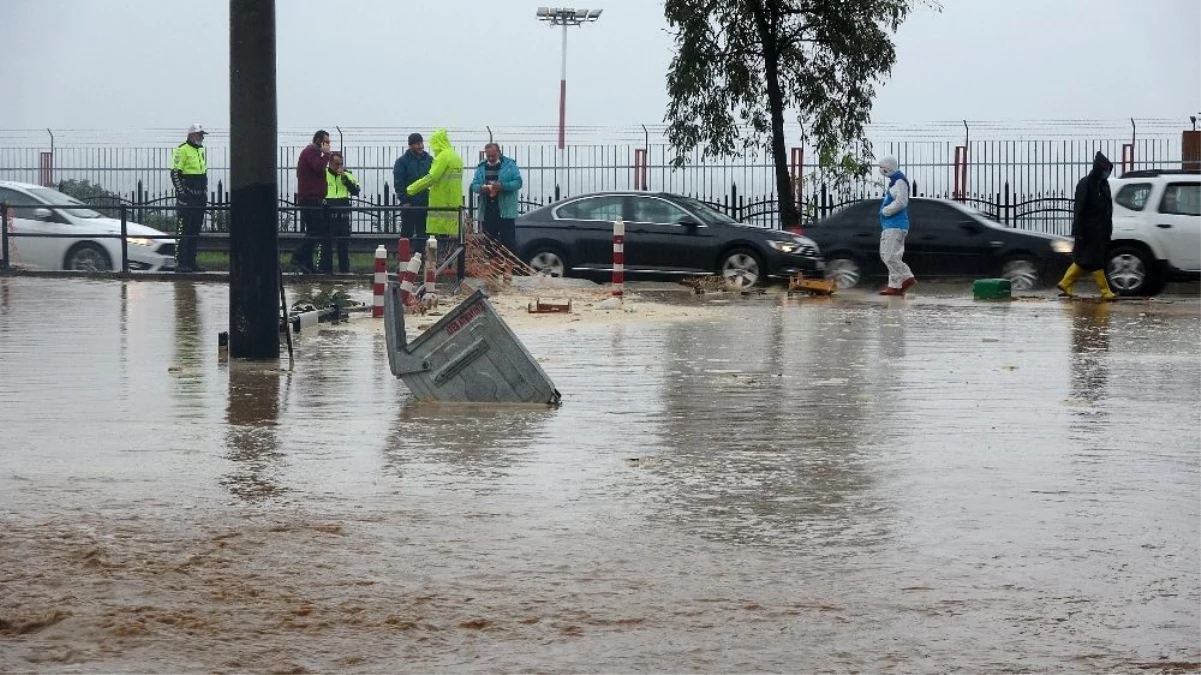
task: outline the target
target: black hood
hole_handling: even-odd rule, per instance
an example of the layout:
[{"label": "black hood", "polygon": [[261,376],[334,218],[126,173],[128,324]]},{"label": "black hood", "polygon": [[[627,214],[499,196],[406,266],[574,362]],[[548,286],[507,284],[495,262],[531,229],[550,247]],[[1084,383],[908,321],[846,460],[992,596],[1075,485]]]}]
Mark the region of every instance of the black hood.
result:
[{"label": "black hood", "polygon": [[1098,151],[1095,155],[1092,169],[1092,173],[1099,175],[1101,173],[1105,171],[1112,171],[1113,165],[1112,163],[1102,152]]}]

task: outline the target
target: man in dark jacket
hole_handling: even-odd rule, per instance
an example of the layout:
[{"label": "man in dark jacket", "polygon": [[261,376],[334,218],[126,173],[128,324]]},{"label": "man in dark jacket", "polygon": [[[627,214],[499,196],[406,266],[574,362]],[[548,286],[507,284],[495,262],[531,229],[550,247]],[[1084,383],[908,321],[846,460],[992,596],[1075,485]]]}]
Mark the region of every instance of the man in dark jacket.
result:
[{"label": "man in dark jacket", "polygon": [[1112,215],[1113,211],[1110,187],[1108,181],[1113,165],[1101,152],[1096,152],[1091,172],[1078,183],[1075,193],[1072,235],[1074,239],[1073,262],[1058,285],[1062,295],[1074,298],[1073,285],[1077,278],[1086,272],[1090,272],[1104,300],[1114,300],[1117,296],[1109,289],[1104,269],[1113,227]]},{"label": "man in dark jacket", "polygon": [[332,273],[332,255],[327,222],[322,211],[327,190],[326,170],[331,156],[329,133],[321,129],[313,136],[313,142],[300,153],[297,166],[297,204],[302,208],[300,213],[306,237],[293,253],[292,262],[303,273],[314,273],[313,252],[317,242],[324,242],[319,259],[319,266],[324,273]]},{"label": "man in dark jacket", "polygon": [[401,236],[413,240],[413,251],[424,251],[428,211],[424,207],[428,207],[429,197],[428,191],[423,191],[411,196],[407,195],[406,188],[429,173],[433,159],[425,150],[423,138],[420,133],[412,133],[408,138],[409,149],[395,162],[393,174],[393,186],[399,205],[411,207],[422,207],[403,209],[401,213],[402,225]]}]

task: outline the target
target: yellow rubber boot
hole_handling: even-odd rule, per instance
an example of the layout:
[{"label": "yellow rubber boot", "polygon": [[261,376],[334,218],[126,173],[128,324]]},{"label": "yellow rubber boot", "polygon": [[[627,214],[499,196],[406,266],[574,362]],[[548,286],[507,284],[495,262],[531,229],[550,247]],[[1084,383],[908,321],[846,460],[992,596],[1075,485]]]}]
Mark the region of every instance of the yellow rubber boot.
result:
[{"label": "yellow rubber boot", "polygon": [[1108,301],[1116,300],[1118,296],[1112,292],[1108,284],[1107,279],[1103,270],[1097,270],[1093,272],[1093,278],[1100,291],[1102,299]]},{"label": "yellow rubber boot", "polygon": [[1073,291],[1073,285],[1076,280],[1084,271],[1074,263],[1072,263],[1061,280],[1057,285],[1062,294],[1068,297],[1075,297]]}]

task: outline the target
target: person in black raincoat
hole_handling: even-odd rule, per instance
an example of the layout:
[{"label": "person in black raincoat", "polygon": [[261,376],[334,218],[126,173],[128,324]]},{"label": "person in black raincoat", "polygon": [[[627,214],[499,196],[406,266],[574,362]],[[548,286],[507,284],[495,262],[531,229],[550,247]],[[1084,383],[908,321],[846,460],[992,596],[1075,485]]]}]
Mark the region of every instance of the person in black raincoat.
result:
[{"label": "person in black raincoat", "polygon": [[1113,227],[1113,211],[1110,187],[1108,182],[1113,166],[1103,153],[1097,151],[1091,172],[1078,182],[1075,193],[1072,235],[1074,239],[1073,262],[1057,285],[1064,296],[1074,297],[1073,284],[1084,272],[1089,272],[1100,290],[1102,299],[1113,300],[1117,297],[1109,288],[1104,270]]}]

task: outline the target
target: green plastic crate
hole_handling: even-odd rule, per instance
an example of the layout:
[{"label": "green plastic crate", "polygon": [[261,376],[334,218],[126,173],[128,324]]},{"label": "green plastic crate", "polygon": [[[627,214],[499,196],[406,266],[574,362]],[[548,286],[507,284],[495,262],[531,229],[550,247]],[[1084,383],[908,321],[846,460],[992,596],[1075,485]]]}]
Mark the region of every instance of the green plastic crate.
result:
[{"label": "green plastic crate", "polygon": [[1009,299],[1013,296],[1010,279],[996,279],[980,279],[975,281],[973,285],[973,294],[976,299],[991,300]]}]

